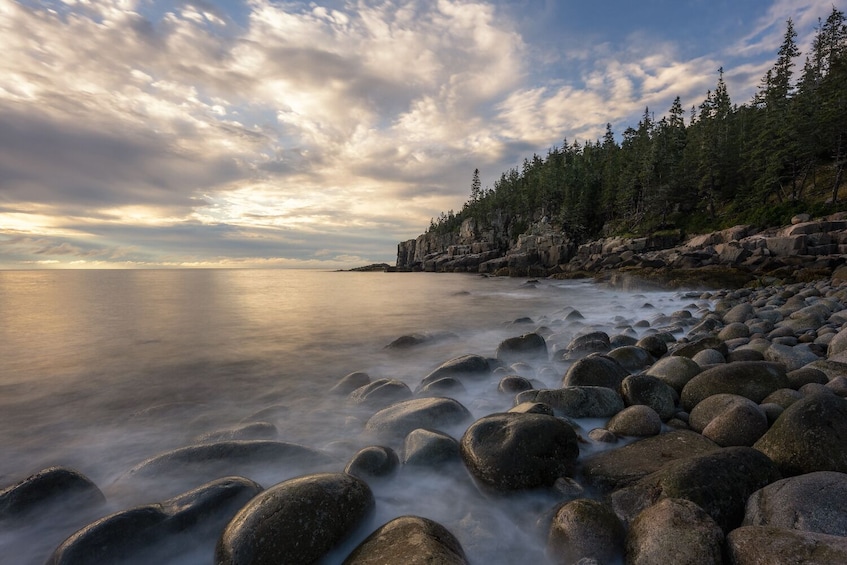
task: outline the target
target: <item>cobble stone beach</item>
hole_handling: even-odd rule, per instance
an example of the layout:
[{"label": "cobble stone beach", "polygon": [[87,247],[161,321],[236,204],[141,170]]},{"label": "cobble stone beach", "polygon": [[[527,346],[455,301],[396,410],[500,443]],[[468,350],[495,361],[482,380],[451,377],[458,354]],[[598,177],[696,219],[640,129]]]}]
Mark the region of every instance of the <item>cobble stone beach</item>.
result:
[{"label": "cobble stone beach", "polygon": [[[543,316],[514,318],[496,327],[499,343],[487,350],[469,341],[465,352],[432,362],[428,373],[388,377],[357,370],[325,380],[313,400],[330,427],[310,445],[289,433],[279,414],[293,408],[274,404],[225,427],[212,411],[190,425],[208,431],[105,477],[58,464],[7,485],[0,495],[4,539],[39,531],[38,524],[50,522],[50,547],[38,561],[53,564],[108,563],[326,563],[513,563],[523,561],[555,563],[844,563],[847,557],[847,287],[840,280],[822,279],[813,282],[727,290],[626,294],[626,311],[590,322],[578,303]],[[397,335],[379,352],[386,360],[438,356],[445,342],[461,352],[461,338],[450,330]],[[568,281],[511,280],[518,290],[531,294]],[[436,276],[470,280],[470,275],[369,275],[344,276]],[[164,408],[144,413],[145,418],[166,418]]]}]

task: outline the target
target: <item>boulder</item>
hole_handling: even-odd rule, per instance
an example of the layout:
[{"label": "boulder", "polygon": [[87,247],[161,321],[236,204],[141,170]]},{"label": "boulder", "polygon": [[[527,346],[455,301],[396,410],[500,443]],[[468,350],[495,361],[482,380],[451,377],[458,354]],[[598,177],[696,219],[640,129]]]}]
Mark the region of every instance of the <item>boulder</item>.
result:
[{"label": "boulder", "polygon": [[781,478],[775,465],[768,457],[755,449],[747,447],[728,447],[716,451],[679,460],[667,465],[630,486],[617,490],[609,496],[617,514],[629,524],[640,512],[659,501],[668,498],[679,498],[689,500],[702,508],[717,522],[725,533],[741,525],[747,500],[753,492]]},{"label": "boulder", "polygon": [[339,382],[330,389],[330,393],[341,396],[345,396],[357,389],[370,383],[370,378],[368,374],[363,372],[353,372],[340,379]]},{"label": "boulder", "polygon": [[847,474],[828,471],[819,471],[777,481],[755,492],[748,500],[743,524],[749,526],[772,526],[847,537]]},{"label": "boulder", "polygon": [[358,451],[351,459],[345,468],[344,472],[358,477],[364,479],[387,476],[395,472],[399,466],[399,458],[395,451],[389,447],[381,446],[368,446]]},{"label": "boulder", "polygon": [[433,467],[459,460],[459,444],[453,437],[443,433],[422,429],[416,429],[409,433],[404,440],[404,452],[403,461],[404,465],[428,466]]},{"label": "boulder", "polygon": [[661,431],[662,425],[662,421],[657,412],[649,406],[643,405],[634,405],[626,408],[615,415],[609,420],[606,426],[608,430],[620,436],[627,436],[642,437],[658,435]]},{"label": "boulder", "polygon": [[530,390],[534,388],[531,382],[524,377],[516,375],[507,375],[502,378],[498,384],[498,391],[505,394],[513,395],[523,391]]},{"label": "boulder", "polygon": [[693,361],[697,363],[701,367],[706,368],[713,365],[726,363],[726,358],[721,352],[715,349],[705,349],[696,353],[692,358]]},{"label": "boulder", "polygon": [[686,357],[676,356],[662,357],[645,372],[646,374],[657,378],[674,389],[677,393],[681,393],[685,385],[693,378],[703,370],[696,362]]},{"label": "boulder", "polygon": [[510,364],[516,361],[527,360],[543,360],[545,363],[548,359],[548,352],[546,343],[543,337],[537,333],[528,333],[521,336],[509,338],[501,342],[498,346],[496,352],[496,356],[498,360],[506,364]]},{"label": "boulder", "polygon": [[713,367],[705,370],[691,379],[684,387],[681,394],[681,403],[684,409],[690,412],[698,403],[709,396],[721,393],[735,394],[746,397],[757,403],[761,402],[767,395],[780,388],[788,388],[788,381],[784,368],[778,363],[754,362],[737,362]]},{"label": "boulder", "polygon": [[555,417],[539,414],[502,413],[486,416],[473,423],[461,437],[460,450],[463,461],[474,478],[482,485],[498,491],[509,491],[550,486],[560,477],[569,476],[579,452],[577,435],[569,424]]},{"label": "boulder", "polygon": [[508,412],[513,413],[528,413],[543,414],[551,416],[554,416],[554,411],[549,405],[539,402],[523,402],[511,408]]},{"label": "boulder", "polygon": [[586,457],[582,463],[582,473],[589,484],[603,491],[615,490],[632,484],[644,477],[658,471],[666,465],[683,458],[709,453],[718,450],[719,446],[697,433],[686,430],[674,430],[660,435],[639,440],[614,450],[605,451]]},{"label": "boulder", "polygon": [[228,428],[221,429],[203,434],[194,439],[194,443],[212,443],[235,440],[256,440],[267,439],[271,440],[277,438],[278,434],[278,429],[274,424],[267,422],[247,422]]},{"label": "boulder", "polygon": [[698,353],[706,349],[715,349],[725,356],[728,352],[727,346],[722,340],[715,336],[707,336],[682,344],[672,351],[672,356],[680,356],[689,358],[693,358]]},{"label": "boulder", "polygon": [[378,379],[363,386],[355,390],[348,395],[347,400],[350,404],[362,406],[373,409],[379,409],[389,405],[412,397],[412,391],[405,383],[397,379]]},{"label": "boulder", "polygon": [[646,335],[634,344],[644,349],[656,359],[663,357],[668,351],[667,342],[661,338],[655,335]]},{"label": "boulder", "polygon": [[729,562],[735,565],[769,565],[778,563],[815,564],[825,565],[847,563],[847,538],[843,537],[770,526],[744,526],[733,531],[727,536],[726,549]]},{"label": "boulder", "polygon": [[784,411],[765,434],[753,446],[774,461],[784,476],[792,476],[819,471],[847,472],[847,400],[829,393],[824,392],[811,394],[795,402]]},{"label": "boulder", "polygon": [[374,497],[367,483],[352,475],[341,473],[327,473],[302,476],[282,482],[261,493],[244,506],[226,526],[216,546],[215,561],[216,565],[269,565],[281,563],[310,563],[319,559],[346,538],[352,531],[360,526],[374,508]]},{"label": "boulder", "polygon": [[623,555],[625,532],[623,525],[609,506],[595,500],[581,498],[562,505],[555,514],[549,529],[547,544],[547,553],[553,563],[568,565],[586,560],[599,563],[619,561]]},{"label": "boulder", "polygon": [[434,381],[447,376],[456,378],[460,380],[469,379],[482,379],[490,375],[491,369],[488,359],[478,355],[464,355],[450,360],[442,364],[428,375],[421,381],[420,386],[422,387]]},{"label": "boulder", "polygon": [[399,439],[404,437],[413,430],[419,428],[424,428],[449,431],[450,428],[463,424],[471,419],[471,414],[462,404],[450,398],[430,397],[412,399],[394,404],[381,410],[373,415],[367,422],[365,426],[366,431],[382,437]]},{"label": "boulder", "polygon": [[125,562],[130,559],[134,562],[156,562],[171,556],[172,548],[164,549],[158,545],[179,535],[190,535],[195,543],[200,540],[213,544],[226,524],[239,509],[262,490],[260,486],[252,481],[239,477],[226,477],[212,482],[164,502],[137,507],[106,516],[86,526],[70,536],[56,549],[48,560],[46,565],[75,565]]},{"label": "boulder", "polygon": [[735,446],[751,446],[768,430],[768,420],[766,415],[759,405],[745,397],[731,394],[718,394],[709,397],[698,403],[690,413],[689,424],[693,430],[701,433],[706,437],[722,447]]},{"label": "boulder", "polygon": [[765,360],[780,363],[785,366],[787,371],[793,371],[801,368],[820,359],[820,357],[811,350],[807,344],[800,344],[792,346],[776,343],[772,343],[764,353]]},{"label": "boulder", "polygon": [[829,380],[826,374],[822,371],[813,367],[805,367],[788,372],[787,375],[789,382],[790,388],[798,390],[804,385],[810,383],[827,384]]},{"label": "boulder", "polygon": [[0,523],[20,519],[35,511],[43,510],[48,507],[52,510],[57,510],[57,506],[72,509],[76,512],[92,511],[103,506],[106,500],[99,488],[89,479],[77,471],[66,467],[49,467],[16,483],[0,490]]},{"label": "boulder", "polygon": [[467,392],[465,387],[459,380],[454,377],[443,377],[429,383],[420,387],[415,391],[415,395],[420,397],[427,396],[449,396],[457,394],[461,394]]},{"label": "boulder", "polygon": [[562,380],[561,387],[605,387],[619,392],[623,379],[629,376],[629,372],[615,360],[604,355],[591,355],[580,359],[571,365]]},{"label": "boulder", "polygon": [[675,400],[676,392],[669,386],[656,377],[642,374],[629,376],[622,381],[621,388],[621,393],[625,403],[630,406],[635,405],[646,405],[655,410],[663,421],[670,419],[676,412]]},{"label": "boulder", "polygon": [[467,565],[468,561],[459,542],[451,532],[441,525],[429,519],[415,516],[403,516],[394,519],[380,527],[369,536],[344,560],[343,565],[387,565],[394,564],[415,565]]},{"label": "boulder", "polygon": [[575,337],[571,341],[566,348],[565,355],[565,359],[578,359],[592,353],[603,353],[611,350],[610,339],[607,333],[600,331],[595,331]]},{"label": "boulder", "polygon": [[711,516],[693,502],[683,499],[666,498],[646,509],[637,515],[631,524],[626,539],[626,564],[631,565],[650,565],[664,563],[678,565],[723,565],[722,548],[725,534]]},{"label": "boulder", "polygon": [[609,351],[606,355],[614,360],[629,373],[636,373],[651,365],[654,361],[653,357],[646,349],[633,345],[618,347]]},{"label": "boulder", "polygon": [[609,388],[603,387],[582,386],[576,387],[572,386],[555,389],[532,390],[523,392],[516,395],[516,404],[527,402],[539,402],[549,405],[557,415],[573,418],[609,418],[624,409],[624,403],[622,397],[615,391]]}]

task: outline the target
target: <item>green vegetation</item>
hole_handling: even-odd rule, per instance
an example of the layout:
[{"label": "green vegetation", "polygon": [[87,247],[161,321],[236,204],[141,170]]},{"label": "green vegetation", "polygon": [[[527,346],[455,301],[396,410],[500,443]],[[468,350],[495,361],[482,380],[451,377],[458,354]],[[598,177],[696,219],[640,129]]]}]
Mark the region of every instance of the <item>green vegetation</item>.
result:
[{"label": "green vegetation", "polygon": [[491,225],[494,216],[511,218],[509,232],[516,238],[533,221],[546,218],[578,241],[614,234],[644,234],[666,229],[680,229],[693,234],[747,222],[761,227],[784,224],[796,213],[824,214],[837,208],[847,154],[847,26],[844,13],[834,8],[828,18],[818,24],[811,50],[795,82],[795,61],[800,57],[793,23],[789,19],[775,65],[765,74],[754,98],[748,104],[732,105],[721,68],[714,91],[709,91],[698,108],[691,108],[688,124],[678,96],[666,115],[657,121],[647,108],[636,128],[626,128],[619,145],[609,123],[602,139],[582,145],[576,142],[549,149],[545,158],[536,155],[501,175],[492,189],[481,189],[478,169],[473,174],[471,197],[458,214],[451,211],[432,221],[428,231],[440,234],[456,232],[465,218],[474,218],[481,229]]}]

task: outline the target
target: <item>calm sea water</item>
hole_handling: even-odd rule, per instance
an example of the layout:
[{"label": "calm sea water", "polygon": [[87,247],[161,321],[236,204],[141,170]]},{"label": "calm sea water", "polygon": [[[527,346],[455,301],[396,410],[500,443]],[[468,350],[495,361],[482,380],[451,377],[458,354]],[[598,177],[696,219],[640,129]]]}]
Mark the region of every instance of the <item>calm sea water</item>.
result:
[{"label": "calm sea water", "polygon": [[[500,340],[546,325],[558,333],[549,341],[565,343],[573,334],[590,326],[620,333],[637,321],[677,310],[692,302],[670,292],[627,294],[584,282],[528,281],[455,274],[400,273],[396,274],[268,270],[165,270],[157,271],[0,271],[0,486],[7,486],[47,466],[64,465],[78,469],[106,492],[110,511],[161,500],[198,485],[171,481],[139,489],[119,488],[121,476],[137,463],[166,450],[189,445],[200,435],[238,424],[259,413],[279,429],[279,439],[328,450],[343,462],[364,445],[359,436],[365,415],[348,411],[343,400],[326,394],[339,378],[352,371],[365,371],[373,378],[399,378],[414,388],[434,367],[453,357],[470,353],[493,355]],[[432,474],[403,474],[378,490],[374,527],[395,516],[414,513],[440,521],[458,536],[474,562],[523,562],[539,545],[526,516],[542,513],[555,501],[530,497],[494,500],[469,491],[466,482]],[[0,534],[0,563],[40,563],[67,534],[44,518]],[[510,408],[512,399],[498,394],[494,380],[457,397],[477,417]],[[450,331],[454,338],[400,354],[383,347],[401,335],[429,331]],[[252,478],[265,486],[311,469],[258,469]],[[212,547],[184,552],[174,550],[172,563],[210,563]],[[562,322],[573,308],[586,317],[578,324]],[[530,325],[511,324],[519,317],[533,318]],[[557,387],[561,372],[554,378],[540,384]]]}]

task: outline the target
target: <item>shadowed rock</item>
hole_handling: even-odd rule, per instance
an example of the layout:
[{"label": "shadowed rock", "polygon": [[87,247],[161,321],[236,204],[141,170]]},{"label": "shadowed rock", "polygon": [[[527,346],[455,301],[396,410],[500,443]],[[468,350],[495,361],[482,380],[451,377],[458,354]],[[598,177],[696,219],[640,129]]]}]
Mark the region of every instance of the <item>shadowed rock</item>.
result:
[{"label": "shadowed rock", "polygon": [[681,403],[684,409],[690,412],[701,400],[713,395],[723,393],[740,395],[759,403],[772,392],[781,388],[787,388],[789,384],[784,367],[778,364],[766,362],[736,362],[707,369],[694,377],[686,384],[681,393]]},{"label": "shadowed rock", "polygon": [[516,395],[516,403],[531,402],[539,402],[549,405],[559,415],[575,418],[609,418],[624,409],[624,401],[616,391],[606,387],[584,386],[571,386],[557,389],[529,390]]},{"label": "shadowed rock", "polygon": [[77,471],[63,467],[50,467],[0,491],[0,523],[18,519],[33,512],[60,505],[73,509],[78,512],[96,509],[105,503],[105,498],[98,487],[86,477]]},{"label": "shadowed rock", "polygon": [[383,446],[368,446],[358,451],[351,459],[345,468],[345,472],[363,479],[371,477],[383,477],[393,473],[399,468],[399,457],[393,449]]},{"label": "shadowed rock", "polygon": [[397,403],[381,410],[372,416],[366,424],[365,430],[383,437],[399,439],[404,437],[414,429],[423,428],[438,430],[447,430],[468,421],[472,418],[471,414],[461,403],[449,398],[432,397],[430,398],[417,398]]},{"label": "shadowed rock", "polygon": [[745,526],[732,531],[727,537],[726,545],[729,562],[735,565],[763,565],[779,563],[817,564],[834,564],[847,563],[847,538],[843,537],[769,526]]},{"label": "shadowed rock", "polygon": [[547,552],[552,562],[569,565],[585,559],[600,563],[617,561],[623,556],[625,531],[620,521],[610,507],[598,501],[587,499],[577,499],[565,504],[556,512],[549,530],[547,545]]},{"label": "shadowed rock", "polygon": [[711,516],[693,502],[687,500],[667,498],[649,507],[636,516],[631,525],[626,538],[626,563],[632,565],[651,565],[663,563],[678,565],[722,565],[722,547],[725,534]]},{"label": "shadowed rock", "polygon": [[467,560],[459,541],[443,526],[431,520],[415,516],[403,516],[390,521],[376,530],[355,549],[344,561],[342,565],[390,565],[394,564],[415,565],[467,565]]}]

